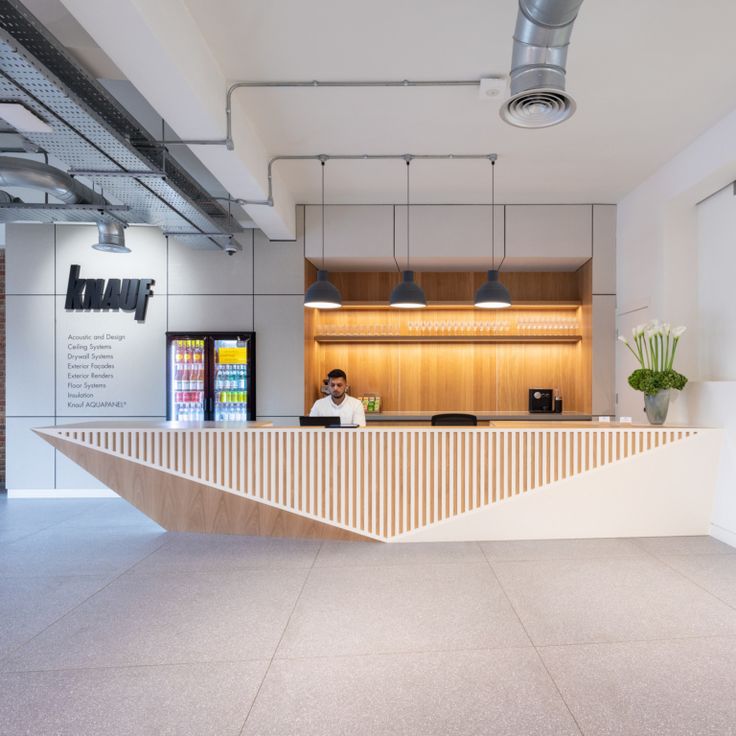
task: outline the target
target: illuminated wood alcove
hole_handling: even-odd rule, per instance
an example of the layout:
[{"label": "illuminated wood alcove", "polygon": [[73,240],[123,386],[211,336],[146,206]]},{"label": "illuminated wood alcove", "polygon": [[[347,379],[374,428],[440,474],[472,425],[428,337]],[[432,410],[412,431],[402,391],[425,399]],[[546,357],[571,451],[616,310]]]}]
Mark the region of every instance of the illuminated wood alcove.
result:
[{"label": "illuminated wood alcove", "polygon": [[[390,292],[399,280],[398,273],[332,272],[329,277],[341,292],[344,306],[339,310],[305,310],[305,412],[320,395],[319,388],[326,373],[334,367],[347,371],[352,396],[381,395],[383,412],[420,412],[465,411],[473,413],[527,411],[529,387],[556,388],[562,397],[565,411],[591,413],[591,320],[592,282],[590,261],[574,272],[504,272],[501,279],[511,293],[513,307],[503,310],[483,310],[472,307],[473,295],[486,278],[484,273],[467,272],[417,273],[415,278],[425,291],[429,307],[421,310],[400,310],[387,307]],[[316,277],[316,269],[307,261],[305,289]]]}]

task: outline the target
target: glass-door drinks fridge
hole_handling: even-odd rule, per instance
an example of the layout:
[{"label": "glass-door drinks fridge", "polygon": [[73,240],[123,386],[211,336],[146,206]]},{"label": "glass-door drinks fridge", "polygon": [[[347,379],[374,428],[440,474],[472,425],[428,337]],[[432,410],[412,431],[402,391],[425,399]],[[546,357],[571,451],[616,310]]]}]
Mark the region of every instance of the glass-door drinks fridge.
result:
[{"label": "glass-door drinks fridge", "polygon": [[167,419],[177,421],[242,421],[255,419],[255,333],[249,332],[235,333],[167,333]]}]

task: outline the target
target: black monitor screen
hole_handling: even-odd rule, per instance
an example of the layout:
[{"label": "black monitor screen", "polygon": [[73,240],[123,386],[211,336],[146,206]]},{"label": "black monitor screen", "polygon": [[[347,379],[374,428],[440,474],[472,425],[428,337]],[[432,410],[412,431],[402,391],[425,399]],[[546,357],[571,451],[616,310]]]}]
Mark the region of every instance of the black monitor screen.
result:
[{"label": "black monitor screen", "polygon": [[319,426],[323,427],[338,426],[341,424],[340,417],[328,417],[306,416],[300,416],[300,426]]}]

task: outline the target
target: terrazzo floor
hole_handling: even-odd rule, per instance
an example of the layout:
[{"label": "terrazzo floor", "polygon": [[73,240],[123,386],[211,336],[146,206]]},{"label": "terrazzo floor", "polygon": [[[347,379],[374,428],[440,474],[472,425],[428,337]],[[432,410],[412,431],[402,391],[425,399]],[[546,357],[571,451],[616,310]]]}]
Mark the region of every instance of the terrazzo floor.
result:
[{"label": "terrazzo floor", "polygon": [[736,549],[707,537],[391,545],[284,540],[166,533],[122,500],[19,500],[0,500],[0,734],[65,735],[328,735],[439,734],[693,736],[736,734]]}]

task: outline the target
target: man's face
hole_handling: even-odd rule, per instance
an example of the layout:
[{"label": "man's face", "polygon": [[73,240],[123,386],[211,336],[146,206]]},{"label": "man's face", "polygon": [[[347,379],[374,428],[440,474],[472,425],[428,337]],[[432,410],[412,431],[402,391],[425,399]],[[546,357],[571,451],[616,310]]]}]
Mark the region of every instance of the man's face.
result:
[{"label": "man's face", "polygon": [[328,388],[331,396],[333,400],[338,401],[342,399],[345,393],[347,386],[345,379],[338,377],[329,379]]}]

